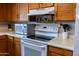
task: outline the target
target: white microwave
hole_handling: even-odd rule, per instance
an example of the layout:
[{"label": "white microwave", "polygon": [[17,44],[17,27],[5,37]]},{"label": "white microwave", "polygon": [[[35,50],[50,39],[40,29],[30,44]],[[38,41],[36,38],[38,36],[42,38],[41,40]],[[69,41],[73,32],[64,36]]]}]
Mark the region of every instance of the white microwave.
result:
[{"label": "white microwave", "polygon": [[15,33],[17,34],[21,34],[22,35],[27,33],[27,24],[15,24]]}]

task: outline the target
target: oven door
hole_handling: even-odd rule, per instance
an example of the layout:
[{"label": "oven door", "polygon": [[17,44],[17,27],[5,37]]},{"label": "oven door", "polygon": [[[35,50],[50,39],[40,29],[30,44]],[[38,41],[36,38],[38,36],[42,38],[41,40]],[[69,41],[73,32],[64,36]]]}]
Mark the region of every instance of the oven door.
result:
[{"label": "oven door", "polygon": [[21,55],[24,56],[46,56],[47,54],[47,45],[43,45],[43,46],[36,45],[26,42],[25,43],[22,39],[21,41]]}]

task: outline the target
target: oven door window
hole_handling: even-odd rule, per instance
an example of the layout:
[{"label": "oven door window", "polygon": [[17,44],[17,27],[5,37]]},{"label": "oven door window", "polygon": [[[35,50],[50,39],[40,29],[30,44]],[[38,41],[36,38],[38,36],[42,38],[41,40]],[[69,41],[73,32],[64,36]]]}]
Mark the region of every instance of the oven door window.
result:
[{"label": "oven door window", "polygon": [[37,42],[24,39],[22,40],[21,41],[21,54],[24,56],[46,56],[47,54],[47,45]]},{"label": "oven door window", "polygon": [[23,44],[21,46],[21,55],[24,56],[41,56],[41,51],[39,51],[35,49],[32,47],[27,47],[27,45]]},{"label": "oven door window", "polygon": [[27,56],[41,56],[41,52],[27,47],[24,47],[24,55]]}]

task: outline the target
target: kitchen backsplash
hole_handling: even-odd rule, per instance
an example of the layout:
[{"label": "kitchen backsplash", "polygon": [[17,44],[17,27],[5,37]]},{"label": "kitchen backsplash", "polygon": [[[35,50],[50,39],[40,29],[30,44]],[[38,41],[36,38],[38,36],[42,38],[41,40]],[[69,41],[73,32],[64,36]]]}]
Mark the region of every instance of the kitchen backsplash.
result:
[{"label": "kitchen backsplash", "polygon": [[74,34],[75,28],[75,22],[61,22],[63,23],[58,23],[58,25],[63,24],[67,24],[71,26],[71,29],[70,34]]},{"label": "kitchen backsplash", "polygon": [[[0,32],[3,32],[8,31],[8,24],[6,23],[0,23]],[[62,24],[69,24],[71,26],[72,30],[70,31],[73,35],[75,28],[75,23],[73,22],[63,22]],[[60,23],[55,23],[59,25],[60,25]],[[50,25],[51,25],[51,24],[50,23]]]},{"label": "kitchen backsplash", "polygon": [[8,26],[9,25],[5,24],[0,23],[0,32],[4,32],[8,31]]}]

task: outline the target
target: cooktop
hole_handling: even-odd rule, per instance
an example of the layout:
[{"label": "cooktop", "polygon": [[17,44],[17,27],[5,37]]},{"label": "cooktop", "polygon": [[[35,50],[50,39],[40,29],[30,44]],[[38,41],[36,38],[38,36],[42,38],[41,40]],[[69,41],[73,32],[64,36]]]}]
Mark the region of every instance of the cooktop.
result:
[{"label": "cooktop", "polygon": [[56,38],[54,37],[50,38],[48,37],[38,36],[30,35],[32,36],[28,36],[26,37],[34,40],[37,40],[45,42],[51,41],[49,40]]}]

